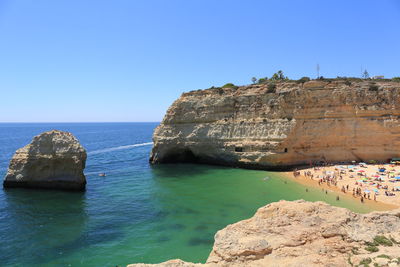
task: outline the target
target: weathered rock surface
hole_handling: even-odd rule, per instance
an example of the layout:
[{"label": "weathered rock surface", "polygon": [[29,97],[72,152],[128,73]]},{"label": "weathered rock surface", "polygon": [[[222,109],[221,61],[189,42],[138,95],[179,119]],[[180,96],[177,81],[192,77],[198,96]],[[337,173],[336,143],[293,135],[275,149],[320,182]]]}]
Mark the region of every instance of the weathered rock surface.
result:
[{"label": "weathered rock surface", "polygon": [[400,83],[388,81],[351,81],[336,80],[332,81],[310,81],[305,83],[289,82],[280,82],[276,84],[276,92],[270,93],[267,85],[258,85],[242,86],[237,89],[221,88],[194,91],[183,94],[169,109],[162,122],[156,129],[153,136],[154,145],[150,159],[153,163],[180,161],[196,161],[206,163],[265,169],[284,169],[298,165],[308,165],[310,161],[363,161],[374,160],[385,161],[393,157],[400,157]]},{"label": "weathered rock surface", "polygon": [[[228,226],[216,233],[214,246],[204,266],[352,266],[358,266],[362,261],[370,263],[372,267],[374,263],[383,264],[378,266],[400,266],[400,209],[388,212],[375,212],[363,215],[354,213],[346,209],[334,207],[322,202],[307,202],[300,200],[295,202],[283,201],[273,203],[259,209],[253,217]],[[157,265],[160,266],[199,266],[199,264],[190,263],[177,260],[172,260]],[[134,264],[128,266],[153,266],[144,264]],[[375,247],[376,252],[371,252],[370,247]]]},{"label": "weathered rock surface", "polygon": [[46,132],[34,137],[31,143],[22,148],[18,149],[11,160],[8,170],[3,183],[4,187],[15,187],[44,188],[70,190],[85,190],[86,180],[83,171],[85,166],[87,155],[85,150],[71,133],[54,130]]}]

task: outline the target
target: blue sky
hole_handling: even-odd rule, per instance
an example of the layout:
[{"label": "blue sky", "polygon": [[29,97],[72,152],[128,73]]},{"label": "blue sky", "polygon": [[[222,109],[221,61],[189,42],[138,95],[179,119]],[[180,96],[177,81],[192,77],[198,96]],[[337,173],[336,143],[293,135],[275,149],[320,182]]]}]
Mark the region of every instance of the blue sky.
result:
[{"label": "blue sky", "polygon": [[316,77],[316,64],[320,63],[321,73],[324,77],[349,76],[360,76],[361,66],[365,67],[371,75],[400,76],[400,0],[329,0],[323,1],[211,0],[142,0],[91,1],[87,0],[0,0],[0,122],[160,121],[169,105],[185,91],[221,85],[230,82],[237,84],[248,84],[253,76],[259,77],[270,76],[280,68],[291,78],[296,79],[305,76]]}]

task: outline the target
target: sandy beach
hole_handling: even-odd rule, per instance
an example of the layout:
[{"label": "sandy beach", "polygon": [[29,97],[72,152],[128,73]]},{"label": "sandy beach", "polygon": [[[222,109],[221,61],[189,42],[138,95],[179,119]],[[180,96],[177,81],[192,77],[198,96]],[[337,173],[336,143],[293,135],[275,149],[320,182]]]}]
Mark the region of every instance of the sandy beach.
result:
[{"label": "sandy beach", "polygon": [[319,187],[323,190],[330,191],[334,191],[338,196],[340,202],[340,197],[352,198],[356,201],[362,202],[367,205],[371,205],[375,210],[388,210],[400,207],[400,166],[389,164],[368,164],[363,163],[351,165],[336,165],[320,167],[313,167],[300,170],[296,172],[285,172],[286,175],[300,183],[315,187]]}]

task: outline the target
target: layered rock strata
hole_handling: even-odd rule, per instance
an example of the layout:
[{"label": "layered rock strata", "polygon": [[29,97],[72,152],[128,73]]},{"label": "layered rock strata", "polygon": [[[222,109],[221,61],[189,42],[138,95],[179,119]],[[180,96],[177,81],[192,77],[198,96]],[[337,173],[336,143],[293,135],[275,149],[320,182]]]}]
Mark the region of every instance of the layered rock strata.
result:
[{"label": "layered rock strata", "polygon": [[278,82],[273,86],[264,84],[244,86],[237,88],[219,88],[194,91],[183,94],[168,110],[162,122],[156,129],[153,136],[154,145],[150,159],[152,163],[175,162],[187,161],[266,169],[286,169],[299,165],[307,165],[311,162],[327,161],[331,162],[346,161],[386,161],[393,157],[400,157],[400,83],[388,81],[352,81],[334,80],[332,81],[310,81],[305,83],[291,82]]},{"label": "layered rock strata", "polygon": [[8,170],[3,183],[4,187],[48,188],[51,189],[76,190],[85,190],[86,180],[83,172],[87,156],[86,152],[75,137],[71,133],[54,130],[53,131],[45,132],[33,138],[32,142],[24,147],[17,150],[10,162]]},{"label": "layered rock strata", "polygon": [[198,264],[177,260],[173,260],[154,265],[148,264],[133,264],[128,267],[141,266],[242,266],[358,266],[363,263],[372,264],[369,266],[400,266],[400,209],[388,212],[375,212],[363,215],[355,213],[343,208],[334,207],[322,202],[307,202],[300,200],[295,202],[283,201],[272,203],[259,209],[253,217],[228,226],[216,233],[214,246],[205,264]]}]

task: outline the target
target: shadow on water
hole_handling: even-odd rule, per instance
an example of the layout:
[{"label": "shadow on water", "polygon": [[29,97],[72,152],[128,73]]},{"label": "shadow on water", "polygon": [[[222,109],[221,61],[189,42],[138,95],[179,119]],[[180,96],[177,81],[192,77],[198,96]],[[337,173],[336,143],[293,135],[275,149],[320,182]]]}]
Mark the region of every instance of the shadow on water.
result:
[{"label": "shadow on water", "polygon": [[[79,192],[68,192],[45,190],[13,189],[5,191],[5,209],[9,210],[7,218],[0,220],[0,227],[4,230],[5,236],[0,236],[3,243],[0,247],[0,263],[5,264],[15,261],[15,252],[18,251],[18,257],[21,264],[41,266],[65,257],[78,251],[91,246],[123,239],[125,234],[124,227],[137,223],[157,221],[164,220],[168,212],[153,209],[151,205],[133,205],[128,201],[123,203],[118,201],[108,206],[98,203],[103,206],[106,210],[91,210],[87,197],[87,193]],[[26,247],[21,251],[21,244],[25,244],[26,239],[39,241],[34,246]],[[181,224],[174,224],[169,227],[178,231],[186,227]],[[89,218],[93,216],[105,216],[111,220],[104,219],[94,221]],[[106,200],[96,199],[97,202],[110,201]],[[121,210],[125,212],[121,217]],[[168,240],[161,238],[164,242]]]},{"label": "shadow on water", "polygon": [[212,246],[214,242],[214,241],[212,237],[208,238],[200,237],[193,237],[189,239],[188,244],[190,246],[198,246],[203,245]]},{"label": "shadow on water", "polygon": [[206,225],[202,224],[201,225],[197,225],[194,229],[196,231],[202,232],[207,230],[208,228]]},{"label": "shadow on water", "polygon": [[[12,259],[7,259],[5,255],[15,255],[16,250],[19,254],[18,258],[30,264],[45,260],[53,256],[49,251],[63,243],[72,241],[85,230],[86,224],[88,218],[85,208],[85,192],[67,192],[47,190],[13,189],[4,190],[5,207],[8,216],[4,219],[0,221],[0,228],[3,228],[1,239],[3,243],[0,247],[0,262],[7,262]],[[42,242],[35,242],[35,246],[28,246],[21,250],[21,244],[25,244],[26,240],[42,240]]]},{"label": "shadow on water", "polygon": [[[189,178],[193,176],[198,176],[206,173],[210,171],[208,165],[197,164],[185,163],[178,163],[176,164],[161,164],[151,165],[151,169],[154,177],[163,178],[177,178],[181,179],[185,178]],[[225,167],[220,167],[212,166],[213,171],[217,168],[227,168]]]},{"label": "shadow on water", "polygon": [[182,224],[178,223],[174,224],[173,223],[170,227],[170,229],[175,230],[182,230],[186,228],[186,226]]}]

